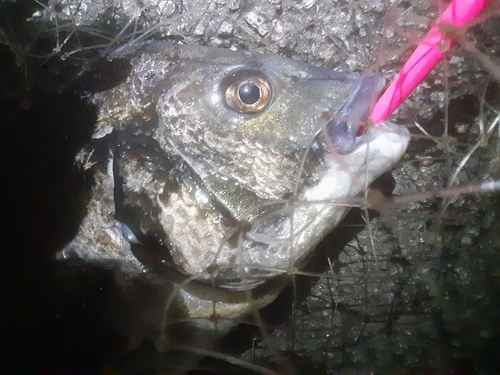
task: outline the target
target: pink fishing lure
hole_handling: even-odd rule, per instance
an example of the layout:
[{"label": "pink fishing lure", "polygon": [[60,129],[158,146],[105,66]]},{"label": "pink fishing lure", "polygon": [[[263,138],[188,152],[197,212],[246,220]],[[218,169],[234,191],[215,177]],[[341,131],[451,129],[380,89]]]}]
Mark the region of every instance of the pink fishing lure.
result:
[{"label": "pink fishing lure", "polygon": [[439,18],[436,24],[429,32],[425,38],[410,57],[401,70],[384,93],[379,99],[371,112],[370,119],[373,123],[384,121],[406,98],[437,64],[442,57],[444,52],[455,42],[451,36],[443,32],[442,24],[449,24],[455,27],[459,27],[464,25],[479,15],[485,7],[491,0],[453,0]]}]

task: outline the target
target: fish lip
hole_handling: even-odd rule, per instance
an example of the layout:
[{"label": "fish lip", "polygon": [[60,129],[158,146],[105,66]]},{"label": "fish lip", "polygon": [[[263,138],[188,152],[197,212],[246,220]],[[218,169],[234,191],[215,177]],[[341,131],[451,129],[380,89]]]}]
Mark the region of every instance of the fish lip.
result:
[{"label": "fish lip", "polygon": [[351,152],[365,142],[365,138],[366,132],[369,126],[369,112],[385,85],[386,80],[381,76],[377,74],[360,76],[359,82],[356,87],[341,107],[332,117],[323,128],[324,137],[330,150],[342,154],[346,154]]}]

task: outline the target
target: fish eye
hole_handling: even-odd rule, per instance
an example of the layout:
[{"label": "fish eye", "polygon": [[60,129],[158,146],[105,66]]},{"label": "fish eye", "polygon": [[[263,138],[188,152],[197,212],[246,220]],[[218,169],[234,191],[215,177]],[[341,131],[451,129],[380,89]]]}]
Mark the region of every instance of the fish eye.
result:
[{"label": "fish eye", "polygon": [[245,69],[232,72],[222,80],[221,89],[226,105],[231,109],[239,113],[256,114],[265,110],[270,104],[272,100],[273,94],[272,86],[269,78],[260,71],[256,70]]}]

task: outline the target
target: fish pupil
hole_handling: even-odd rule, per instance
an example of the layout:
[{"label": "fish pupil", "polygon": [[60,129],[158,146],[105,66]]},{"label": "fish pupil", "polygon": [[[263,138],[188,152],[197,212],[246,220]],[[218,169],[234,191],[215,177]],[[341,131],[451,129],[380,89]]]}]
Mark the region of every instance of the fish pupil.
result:
[{"label": "fish pupil", "polygon": [[261,94],[259,87],[255,84],[251,82],[246,82],[239,87],[238,93],[241,101],[246,104],[249,105],[255,104],[259,101]]}]

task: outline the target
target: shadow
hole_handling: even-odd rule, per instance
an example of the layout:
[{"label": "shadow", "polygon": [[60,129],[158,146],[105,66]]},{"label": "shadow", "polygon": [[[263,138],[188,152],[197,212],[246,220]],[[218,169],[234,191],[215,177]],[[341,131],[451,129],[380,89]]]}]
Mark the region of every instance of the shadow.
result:
[{"label": "shadow", "polygon": [[[102,89],[103,85],[92,88],[79,86],[76,81],[68,83],[60,92],[36,85],[23,85],[23,66],[18,65],[15,55],[5,45],[0,45],[1,65],[0,90],[0,174],[2,181],[0,188],[0,212],[2,216],[0,264],[0,373],[27,373],[76,374],[104,368],[108,361],[124,351],[130,344],[130,339],[115,329],[121,324],[131,324],[130,315],[117,316],[116,311],[124,310],[131,298],[156,298],[154,288],[143,287],[132,290],[116,290],[113,272],[86,264],[53,262],[54,254],[76,234],[81,220],[85,215],[93,181],[92,175],[75,166],[75,155],[90,140],[97,118],[97,108],[86,99],[88,90]],[[115,77],[107,84],[117,83],[121,78]],[[89,74],[97,73],[94,68]]]}]

